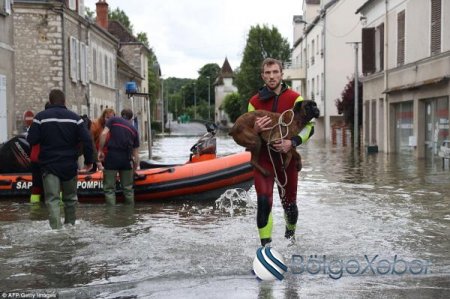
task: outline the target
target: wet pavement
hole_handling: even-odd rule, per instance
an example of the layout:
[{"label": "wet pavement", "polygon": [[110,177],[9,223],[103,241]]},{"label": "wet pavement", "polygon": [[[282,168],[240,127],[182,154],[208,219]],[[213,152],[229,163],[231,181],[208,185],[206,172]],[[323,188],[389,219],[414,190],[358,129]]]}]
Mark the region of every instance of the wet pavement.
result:
[{"label": "wet pavement", "polygon": [[[48,226],[45,207],[35,207],[20,201],[0,201],[0,291],[21,292],[28,294],[46,293],[64,298],[448,298],[450,293],[450,170],[441,168],[440,161],[416,160],[410,156],[375,154],[354,154],[350,148],[343,149],[313,141],[299,150],[304,162],[299,181],[299,217],[296,246],[290,246],[284,238],[284,218],[278,195],[274,199],[274,221],[273,248],[282,254],[288,267],[284,281],[260,282],[251,272],[258,241],[255,219],[255,193],[253,188],[245,195],[208,201],[163,202],[138,204],[132,209],[122,205],[110,209],[101,204],[79,204],[77,225],[53,232]],[[152,159],[163,162],[180,163],[186,161],[196,137],[166,137],[155,139]],[[225,155],[242,150],[229,137],[218,135],[218,155]]]}]

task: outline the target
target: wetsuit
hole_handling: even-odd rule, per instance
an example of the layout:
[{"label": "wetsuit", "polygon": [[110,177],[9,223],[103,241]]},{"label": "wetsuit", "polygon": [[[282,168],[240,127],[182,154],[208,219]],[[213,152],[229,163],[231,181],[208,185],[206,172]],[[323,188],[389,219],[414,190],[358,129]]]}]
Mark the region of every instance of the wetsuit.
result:
[{"label": "wetsuit", "polygon": [[[292,160],[285,170],[286,174],[286,178],[285,177],[282,165],[282,161],[278,152],[271,150],[270,156],[266,145],[262,147],[258,163],[270,172],[270,176],[265,176],[255,168],[254,173],[254,182],[257,195],[257,224],[262,247],[271,241],[272,227],[273,222],[271,213],[273,201],[273,187],[275,180],[274,168],[270,158],[271,154],[280,183],[284,184],[284,180],[287,178],[284,197],[281,196],[281,191],[278,187],[285,215],[286,225],[285,237],[289,238],[294,236],[298,215],[298,210],[296,202],[298,178],[298,171],[296,165],[296,161]],[[261,110],[265,110],[280,113],[293,108],[294,104],[299,101],[303,101],[302,97],[282,82],[282,88],[280,94],[276,95],[272,90],[265,86],[258,91],[258,93],[249,100],[248,111]],[[291,140],[295,146],[307,141],[314,133],[314,124],[310,122],[300,133]]]}]

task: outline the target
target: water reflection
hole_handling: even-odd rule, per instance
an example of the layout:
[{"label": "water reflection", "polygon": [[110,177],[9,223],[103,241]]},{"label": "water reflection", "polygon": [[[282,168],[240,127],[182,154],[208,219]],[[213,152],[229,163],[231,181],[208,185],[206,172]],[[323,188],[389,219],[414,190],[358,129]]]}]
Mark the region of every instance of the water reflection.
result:
[{"label": "water reflection", "polygon": [[[217,298],[294,298],[333,294],[338,297],[385,296],[389,297],[441,295],[449,290],[450,257],[448,251],[450,247],[450,171],[439,164],[407,156],[355,154],[351,148],[344,149],[313,142],[301,149],[303,168],[299,180],[299,219],[296,246],[288,247],[283,238],[284,230],[283,211],[278,197],[274,197],[274,246],[288,261],[294,253],[306,256],[317,254],[346,260],[356,257],[380,255],[389,259],[396,255],[408,260],[425,259],[432,261],[431,274],[424,276],[390,276],[372,275],[345,277],[335,281],[326,275],[303,275],[287,272],[284,282],[260,283],[250,274],[252,261],[259,242],[255,226],[255,194],[253,188],[245,199],[230,191],[230,197],[207,202],[196,201],[139,203],[133,207],[122,205],[111,207],[101,204],[79,204],[77,211],[77,226],[56,232],[49,229],[45,205],[33,206],[22,202],[0,201],[0,280],[5,290],[39,290],[55,288],[61,293],[74,293],[79,298],[111,298],[123,296],[176,298],[183,297],[204,297],[213,294]],[[182,163],[188,159],[189,148],[197,138],[175,137],[155,140],[154,159],[166,163]],[[222,136],[218,140],[219,156],[242,150],[229,139]]]}]

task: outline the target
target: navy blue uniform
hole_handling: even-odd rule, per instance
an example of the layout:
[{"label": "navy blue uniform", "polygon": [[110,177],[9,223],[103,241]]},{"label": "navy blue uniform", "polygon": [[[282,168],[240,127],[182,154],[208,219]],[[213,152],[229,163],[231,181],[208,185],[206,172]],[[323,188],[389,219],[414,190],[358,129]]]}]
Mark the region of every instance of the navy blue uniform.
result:
[{"label": "navy blue uniform", "polygon": [[27,139],[31,145],[40,144],[40,149],[39,160],[42,168],[42,172],[48,172],[58,177],[63,181],[69,180],[77,175],[78,163],[77,165],[78,155],[78,148],[80,141],[83,146],[85,161],[85,165],[93,163],[93,143],[90,135],[80,116],[69,110],[64,105],[50,105],[47,109],[38,113],[35,117],[29,131]]},{"label": "navy blue uniform", "polygon": [[107,145],[108,151],[105,158],[105,169],[110,170],[129,170],[133,168],[132,159],[133,149],[140,147],[138,133],[129,121],[119,117],[112,117],[106,122],[106,126],[110,131],[110,138]]}]

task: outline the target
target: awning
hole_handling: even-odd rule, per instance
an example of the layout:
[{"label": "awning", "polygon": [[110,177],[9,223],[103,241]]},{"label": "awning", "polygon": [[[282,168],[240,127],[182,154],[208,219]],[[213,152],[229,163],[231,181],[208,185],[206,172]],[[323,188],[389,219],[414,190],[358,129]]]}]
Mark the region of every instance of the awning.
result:
[{"label": "awning", "polygon": [[400,92],[402,91],[415,89],[426,86],[431,85],[439,84],[448,82],[449,78],[449,76],[442,76],[436,78],[425,80],[399,86],[388,88],[381,93],[383,93],[387,94],[396,92]]}]

